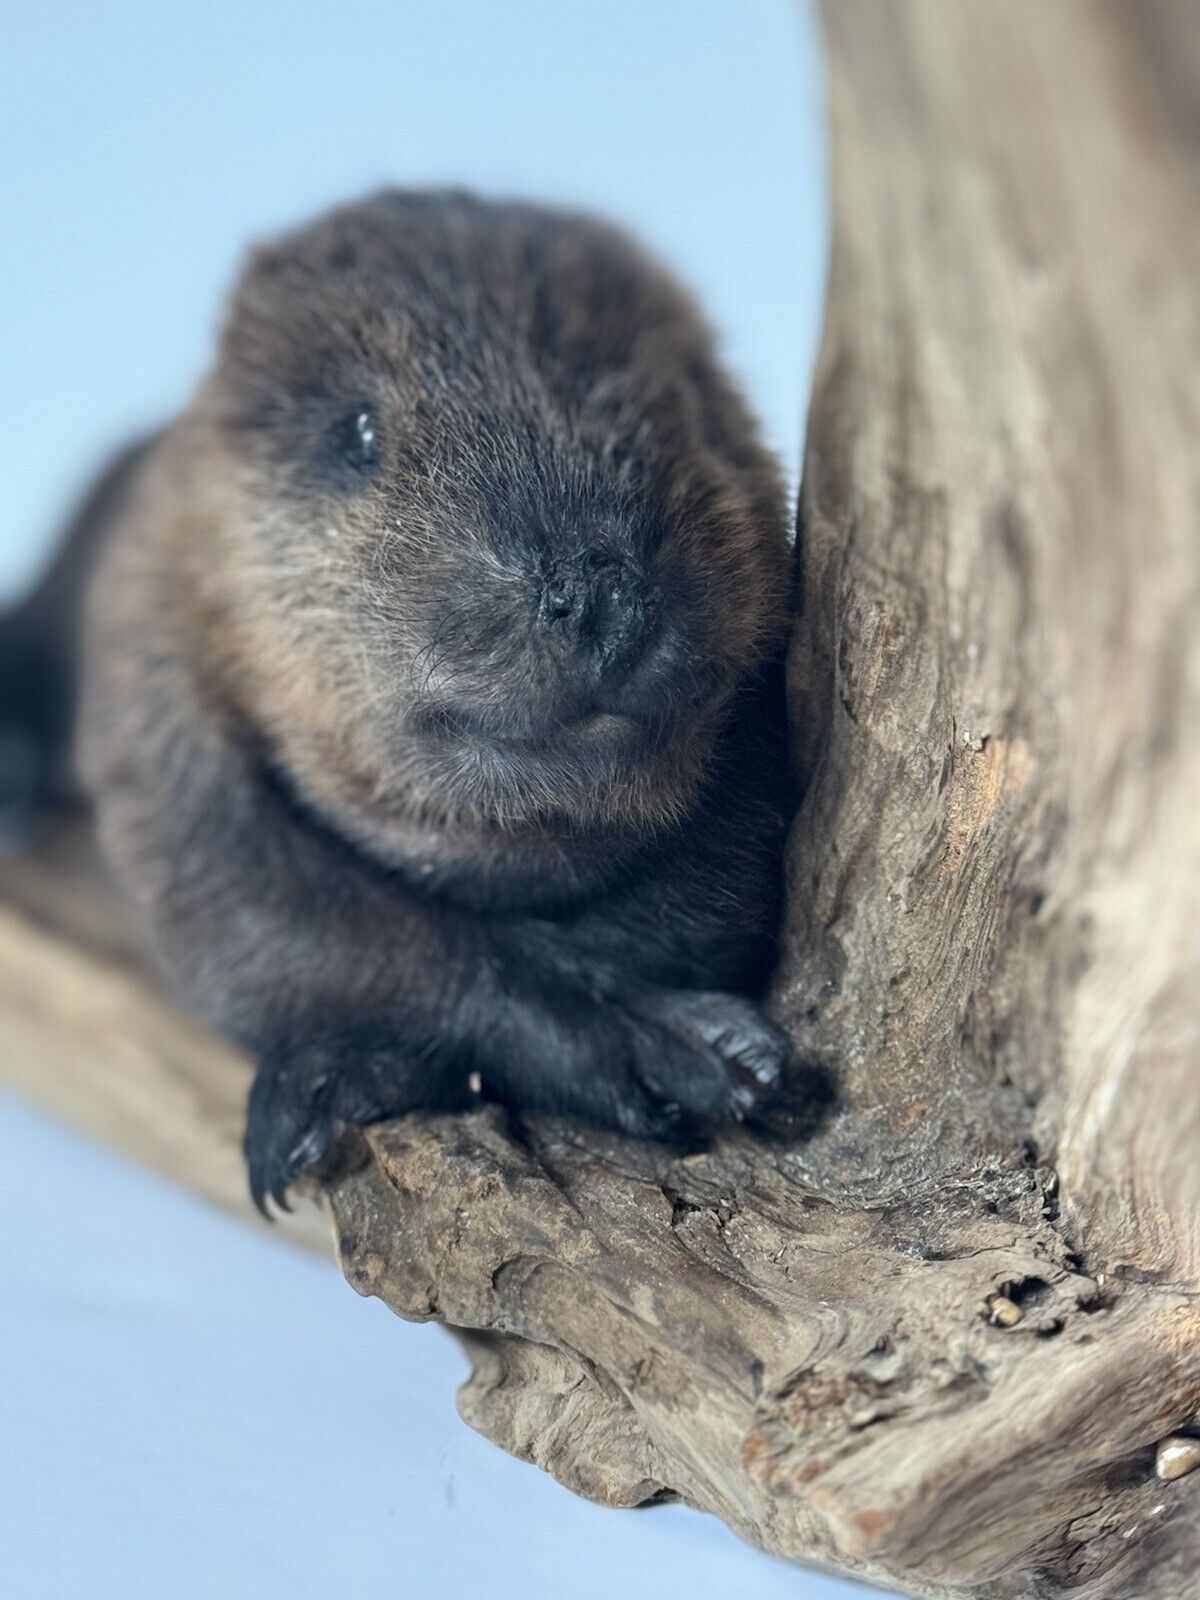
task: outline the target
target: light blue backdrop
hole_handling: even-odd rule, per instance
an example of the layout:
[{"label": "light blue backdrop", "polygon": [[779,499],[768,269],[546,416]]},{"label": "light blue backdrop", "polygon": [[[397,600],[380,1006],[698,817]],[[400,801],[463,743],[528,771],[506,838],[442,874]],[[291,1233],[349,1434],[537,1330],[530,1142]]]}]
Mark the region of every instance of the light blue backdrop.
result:
[{"label": "light blue backdrop", "polygon": [[190,5],[138,0],[47,4],[8,8],[0,49],[0,468],[0,574],[14,584],[29,571],[56,518],[103,452],[179,404],[207,360],[219,301],[248,240],[377,184],[454,182],[595,206],[629,222],[680,269],[704,298],[780,449],[795,463],[805,379],[815,342],[824,267],[825,214],[818,55],[812,17],[783,0],[284,0],[216,0]]},{"label": "light blue backdrop", "polygon": [[[106,450],[179,404],[206,360],[220,295],[247,239],[374,184],[451,181],[592,205],[628,221],[692,280],[793,473],[824,272],[825,226],[818,56],[812,18],[781,0],[220,0],[188,6],[144,0],[49,4],[9,9],[0,43],[0,591],[28,580],[61,512]],[[860,1591],[776,1564],[740,1545],[715,1522],[675,1507],[624,1515],[594,1509],[479,1441],[454,1419],[450,1396],[464,1363],[449,1340],[354,1297],[332,1270],[229,1222],[0,1097],[0,1565],[3,1600],[375,1600],[419,1594],[560,1600],[831,1596]]]}]

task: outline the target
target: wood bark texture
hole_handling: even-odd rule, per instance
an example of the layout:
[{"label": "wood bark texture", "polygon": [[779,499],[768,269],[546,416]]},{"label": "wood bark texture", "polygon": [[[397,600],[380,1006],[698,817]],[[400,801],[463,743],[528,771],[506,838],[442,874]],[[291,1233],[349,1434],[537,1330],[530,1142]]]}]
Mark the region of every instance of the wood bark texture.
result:
[{"label": "wood bark texture", "polygon": [[[517,1125],[496,1111],[382,1124],[356,1139],[326,1196],[346,1277],[408,1318],[439,1318],[461,1334],[475,1365],[458,1403],[469,1424],[579,1492],[622,1506],[671,1495],[708,1509],[764,1548],[923,1596],[1191,1600],[1200,1595],[1200,1471],[1162,1482],[1154,1467],[1163,1441],[1200,1434],[1200,6],[1126,0],[827,0],[835,233],[826,329],[812,407],[801,510],[802,603],[790,668],[796,761],[807,787],[789,840],[786,951],[771,1006],[795,1037],[803,1113],[763,1137],[740,1131],[688,1156],[547,1120]],[[68,826],[3,873],[0,945],[3,1073],[37,1098],[226,1204],[245,1205],[236,1147],[246,1067],[168,1009]]]}]

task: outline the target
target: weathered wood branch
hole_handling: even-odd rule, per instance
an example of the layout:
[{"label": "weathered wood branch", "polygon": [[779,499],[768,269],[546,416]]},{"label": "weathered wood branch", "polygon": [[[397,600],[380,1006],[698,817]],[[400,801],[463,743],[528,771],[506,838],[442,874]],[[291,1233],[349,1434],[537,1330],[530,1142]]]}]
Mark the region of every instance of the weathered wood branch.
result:
[{"label": "weathered wood branch", "polygon": [[[802,1083],[831,1082],[836,1096],[810,1127],[766,1140],[740,1133],[688,1157],[549,1122],[516,1127],[495,1111],[371,1129],[328,1194],[346,1276],[408,1317],[438,1317],[460,1331],[475,1361],[459,1407],[474,1427],[583,1492],[622,1505],[670,1493],[709,1509],[764,1547],[928,1595],[1188,1598],[1200,1595],[1200,1474],[1160,1482],[1156,1446],[1200,1428],[1200,739],[1200,9],[1130,0],[826,0],[833,133],[834,249],[826,333],[813,403],[801,517],[804,602],[790,672],[797,756],[809,785],[790,840],[787,951],[773,1003],[797,1041]],[[168,1010],[88,873],[58,846],[6,869],[0,935],[3,1072],[37,1097],[227,1204],[244,1205],[235,1147],[245,1067]]]},{"label": "weathered wood branch", "polygon": [[[156,980],[150,955],[126,906],[105,875],[84,816],[49,818],[29,851],[0,860],[0,1083],[235,1215],[255,1220],[239,1148],[250,1069],[247,1061],[177,1012]],[[328,1223],[311,1207],[300,1207],[278,1224],[282,1234],[309,1248],[330,1253]]]}]

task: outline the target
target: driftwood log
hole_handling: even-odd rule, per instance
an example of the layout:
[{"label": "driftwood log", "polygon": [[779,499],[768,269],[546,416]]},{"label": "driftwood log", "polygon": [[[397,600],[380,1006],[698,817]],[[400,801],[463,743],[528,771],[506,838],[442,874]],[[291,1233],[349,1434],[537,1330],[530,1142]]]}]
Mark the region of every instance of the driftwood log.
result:
[{"label": "driftwood log", "polygon": [[[740,1133],[688,1157],[551,1122],[516,1126],[494,1111],[382,1125],[360,1139],[326,1195],[346,1276],[406,1317],[439,1318],[459,1331],[475,1362],[458,1404],[472,1426],[584,1493],[618,1505],[679,1495],[763,1546],[924,1596],[1190,1598],[1200,1593],[1200,1425],[1200,8],[1188,0],[826,0],[833,144],[834,246],[826,330],[812,407],[800,520],[803,600],[790,669],[797,760],[808,786],[790,838],[787,950],[772,1004],[793,1035],[810,1114],[767,1138]],[[223,1203],[245,1206],[236,1148],[246,1066],[170,1010],[67,822],[4,870],[0,947],[3,1073],[35,1097]]]}]

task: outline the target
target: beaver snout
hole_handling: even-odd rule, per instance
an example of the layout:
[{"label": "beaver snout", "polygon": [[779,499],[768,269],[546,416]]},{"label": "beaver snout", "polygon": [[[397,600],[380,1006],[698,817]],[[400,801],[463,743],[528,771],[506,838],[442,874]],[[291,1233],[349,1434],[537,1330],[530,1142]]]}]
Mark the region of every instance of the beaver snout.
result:
[{"label": "beaver snout", "polygon": [[545,575],[538,613],[538,624],[548,642],[593,685],[610,685],[624,677],[644,655],[656,634],[661,598],[631,561],[616,553],[590,552],[574,563],[557,565]]}]

